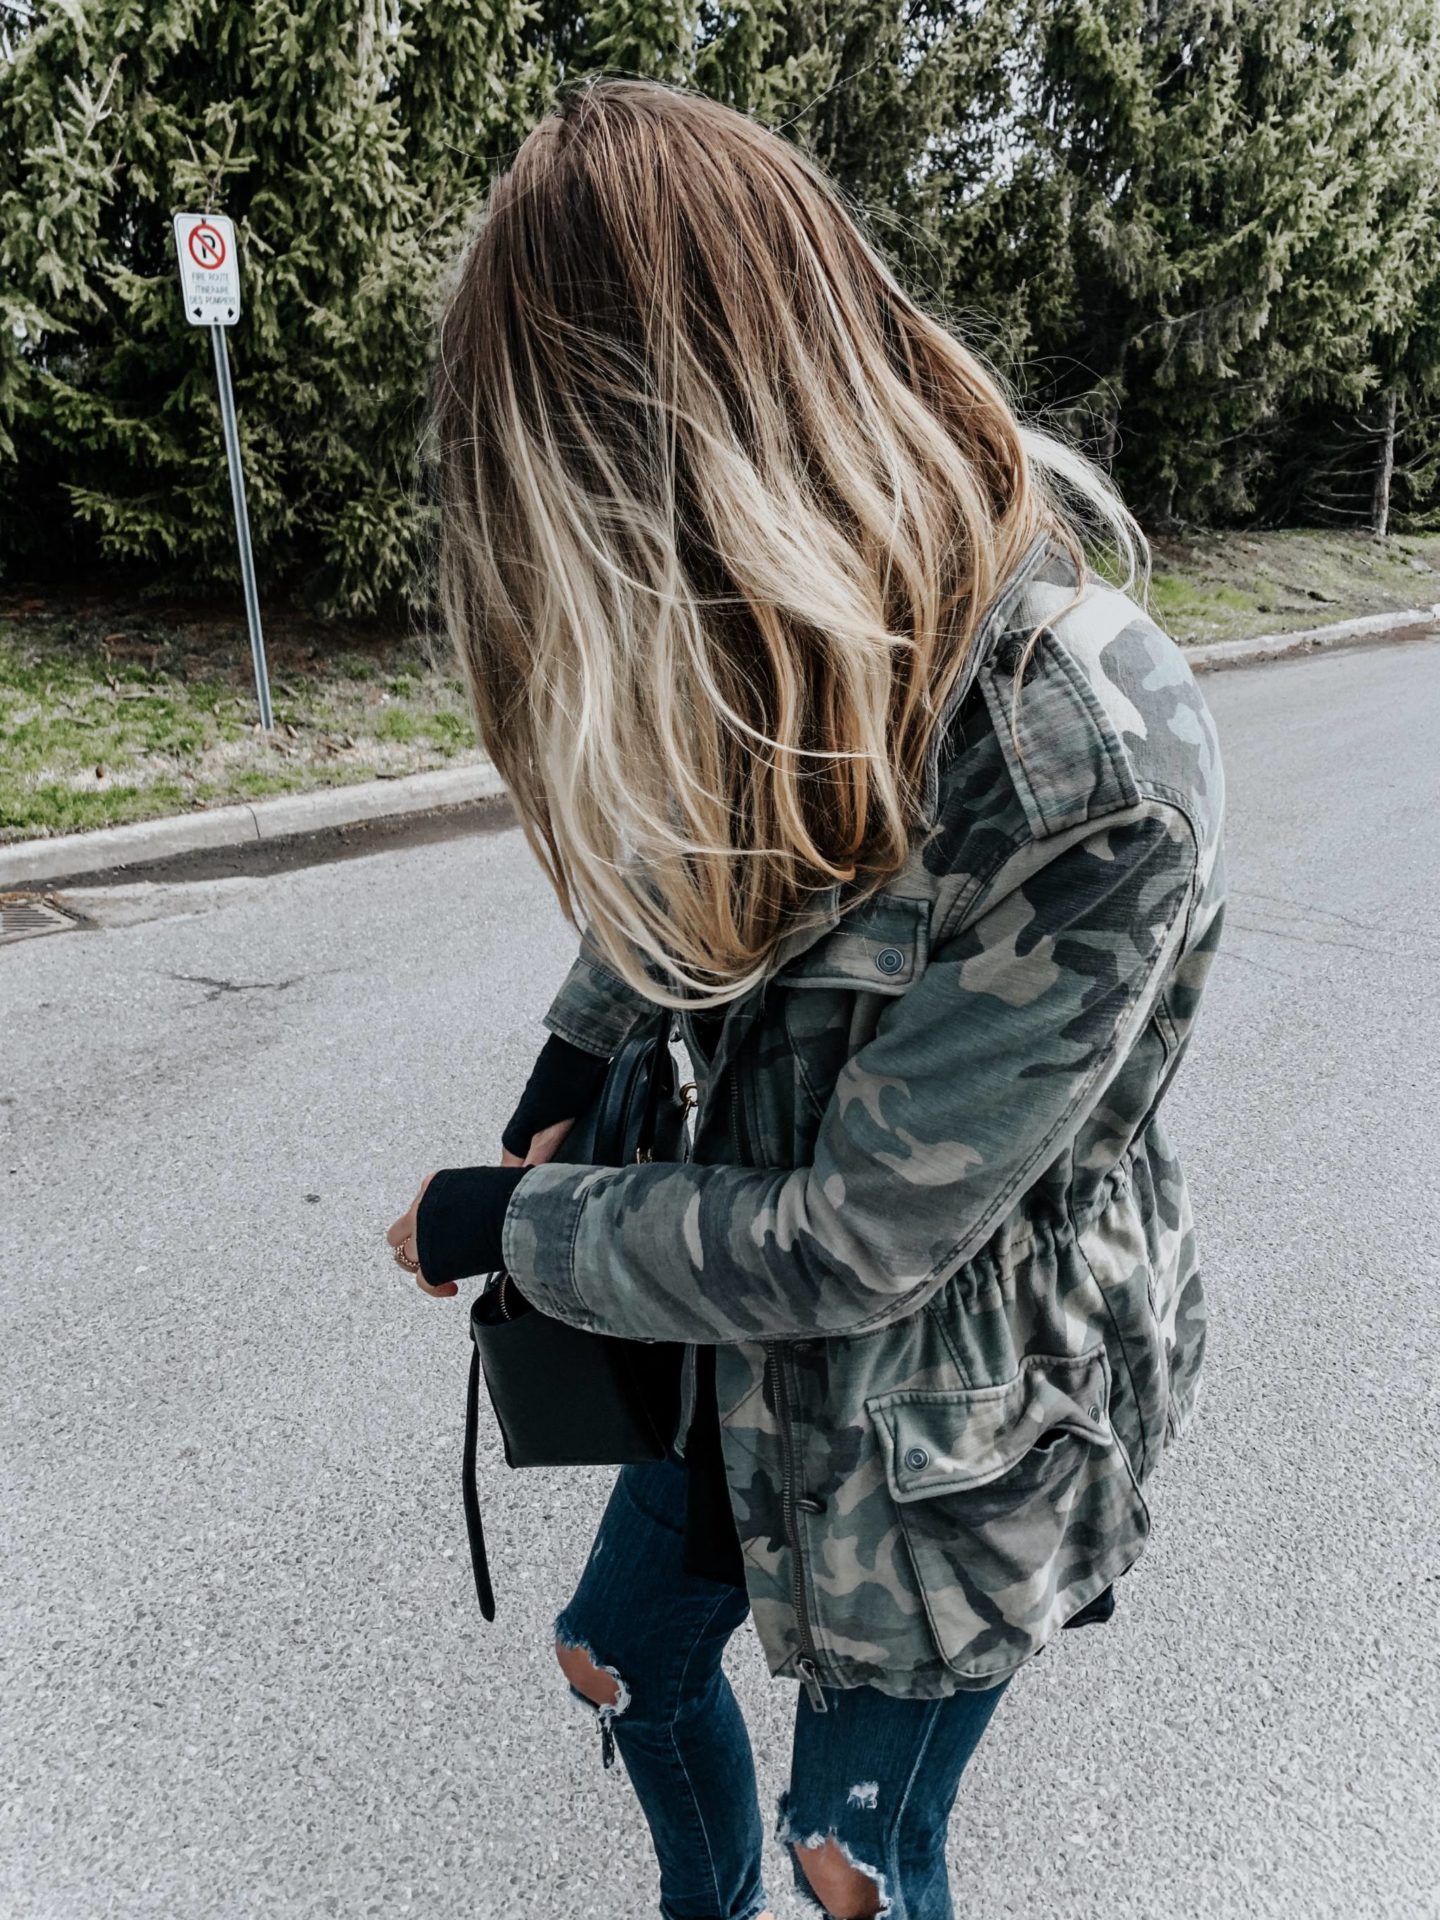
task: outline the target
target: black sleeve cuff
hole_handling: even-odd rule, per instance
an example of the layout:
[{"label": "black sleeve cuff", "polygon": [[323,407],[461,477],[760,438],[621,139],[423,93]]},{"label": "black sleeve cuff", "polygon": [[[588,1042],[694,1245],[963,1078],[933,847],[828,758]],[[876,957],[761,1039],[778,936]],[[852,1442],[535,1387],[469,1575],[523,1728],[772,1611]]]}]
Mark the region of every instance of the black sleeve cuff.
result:
[{"label": "black sleeve cuff", "polygon": [[510,1197],[528,1169],[491,1167],[443,1169],[433,1174],[420,1201],[416,1218],[416,1249],[423,1279],[434,1285],[498,1271],[503,1267],[502,1239],[504,1220]]}]

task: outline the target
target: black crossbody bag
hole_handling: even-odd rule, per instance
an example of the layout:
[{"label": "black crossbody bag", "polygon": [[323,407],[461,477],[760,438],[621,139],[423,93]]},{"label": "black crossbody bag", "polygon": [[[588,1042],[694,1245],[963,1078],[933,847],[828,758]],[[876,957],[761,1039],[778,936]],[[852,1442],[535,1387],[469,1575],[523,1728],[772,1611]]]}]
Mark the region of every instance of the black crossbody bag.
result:
[{"label": "black crossbody bag", "polygon": [[[621,1339],[580,1330],[531,1308],[512,1313],[506,1302],[514,1293],[503,1274],[493,1276],[471,1307],[469,1327],[472,1340],[461,1486],[481,1615],[493,1621],[495,1608],[475,1478],[480,1378],[482,1371],[510,1467],[616,1465],[659,1461],[670,1454],[680,1413],[682,1344]],[[669,1041],[669,1016],[648,1023],[621,1046],[591,1107],[578,1117],[554,1158],[557,1163],[614,1166],[682,1158],[685,1112]]]}]

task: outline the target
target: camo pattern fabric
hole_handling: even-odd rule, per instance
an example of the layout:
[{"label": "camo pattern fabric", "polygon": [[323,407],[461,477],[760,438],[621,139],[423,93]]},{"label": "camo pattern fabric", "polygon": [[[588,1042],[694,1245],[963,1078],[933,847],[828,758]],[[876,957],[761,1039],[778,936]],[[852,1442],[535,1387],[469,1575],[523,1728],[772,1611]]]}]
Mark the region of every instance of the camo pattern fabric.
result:
[{"label": "camo pattern fabric", "polygon": [[[993,1685],[1029,1659],[1143,1552],[1151,1475],[1194,1409],[1205,1338],[1205,1306],[1188,1190],[1157,1108],[1189,1043],[1221,928],[1223,778],[1212,721],[1180,650],[1129,597],[1087,576],[1041,537],[994,606],[933,749],[926,805],[906,868],[877,896],[848,908],[837,894],[823,923],[789,937],[762,985],[729,1007],[711,1058],[697,1060],[700,1105],[690,1158],[676,1165],[535,1168],[519,1185],[506,1215],[505,1260],[523,1291],[541,1310],[595,1332],[715,1345],[723,1451],[755,1622],[773,1674],[919,1697]],[[603,1053],[656,1011],[585,948],[546,1018],[551,1029]],[[1017,689],[1023,642],[1041,632]]]}]

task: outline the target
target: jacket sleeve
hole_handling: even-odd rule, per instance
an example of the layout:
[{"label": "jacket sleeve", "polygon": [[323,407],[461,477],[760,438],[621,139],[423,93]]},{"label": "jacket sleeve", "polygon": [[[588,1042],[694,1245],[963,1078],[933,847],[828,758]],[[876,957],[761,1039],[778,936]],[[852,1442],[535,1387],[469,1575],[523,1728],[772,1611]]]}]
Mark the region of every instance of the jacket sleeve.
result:
[{"label": "jacket sleeve", "polygon": [[858,1333],[910,1315],[989,1239],[1017,1200],[1076,1135],[1154,1011],[1184,940],[1198,873],[1194,835],[1180,810],[1154,802],[1058,841],[1033,841],[1011,858],[974,916],[940,938],[920,979],[887,1007],[874,1034],[843,1068],[820,1126],[812,1165],[784,1171],[685,1163],[612,1169],[546,1165],[528,1171],[510,1200],[503,1232],[506,1264],[524,1294],[545,1313],[602,1334],[704,1343]]},{"label": "jacket sleeve", "polygon": [[648,1002],[639,992],[605,966],[587,931],[578,955],[542,1019],[547,1029],[579,1048],[607,1058],[615,1055],[638,1022],[656,1012],[655,1003]]}]

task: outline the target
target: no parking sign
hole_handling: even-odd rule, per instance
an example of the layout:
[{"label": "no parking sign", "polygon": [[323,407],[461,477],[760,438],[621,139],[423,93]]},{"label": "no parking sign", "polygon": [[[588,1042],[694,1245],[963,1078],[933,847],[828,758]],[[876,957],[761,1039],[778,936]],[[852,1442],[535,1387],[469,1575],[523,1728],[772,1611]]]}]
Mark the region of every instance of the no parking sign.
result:
[{"label": "no parking sign", "polygon": [[228,217],[217,214],[176,213],[173,223],[186,316],[192,325],[234,326],[241,311],[239,266],[233,224]]},{"label": "no parking sign", "polygon": [[224,330],[236,324],[241,312],[239,263],[232,220],[218,213],[175,213],[173,225],[186,318],[192,325],[210,328],[227,456],[243,588],[262,727],[268,733],[274,727],[252,552],[234,397]]}]

